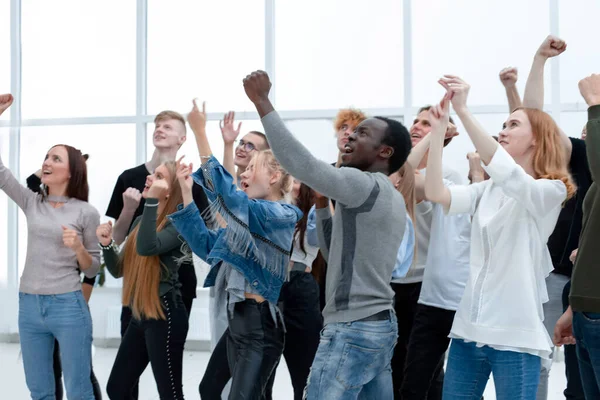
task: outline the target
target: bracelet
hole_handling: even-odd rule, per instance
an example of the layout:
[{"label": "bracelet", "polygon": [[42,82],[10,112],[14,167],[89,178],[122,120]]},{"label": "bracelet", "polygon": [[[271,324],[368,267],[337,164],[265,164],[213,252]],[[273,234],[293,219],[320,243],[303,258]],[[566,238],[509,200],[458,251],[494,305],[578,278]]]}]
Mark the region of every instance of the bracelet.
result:
[{"label": "bracelet", "polygon": [[98,245],[101,250],[108,250],[115,249],[116,251],[116,247],[117,247],[115,242],[113,238],[108,246],[101,245],[103,244],[99,242]]},{"label": "bracelet", "polygon": [[209,156],[200,156],[200,159],[209,159],[213,156],[211,155]]}]

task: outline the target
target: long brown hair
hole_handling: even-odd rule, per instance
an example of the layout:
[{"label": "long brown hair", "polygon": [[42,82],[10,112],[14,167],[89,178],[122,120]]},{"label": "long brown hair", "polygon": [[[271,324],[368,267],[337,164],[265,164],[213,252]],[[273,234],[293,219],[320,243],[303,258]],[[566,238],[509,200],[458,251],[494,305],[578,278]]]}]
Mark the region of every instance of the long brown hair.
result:
[{"label": "long brown hair", "polygon": [[[129,235],[123,253],[122,263],[123,273],[123,288],[122,301],[124,305],[130,306],[134,317],[138,319],[144,318],[149,319],[166,319],[158,293],[161,271],[160,256],[142,256],[137,253],[137,236],[139,228],[139,223]],[[177,210],[177,205],[183,202],[181,189],[176,177],[176,164],[173,160],[164,163],[170,173],[170,193],[163,208],[157,218],[157,231],[161,231],[168,221],[167,216]]]},{"label": "long brown hair", "polygon": [[300,248],[305,255],[306,253],[304,243],[307,227],[308,217],[310,210],[315,203],[314,191],[309,187],[303,183],[301,183],[298,196],[296,200],[296,206],[303,212],[303,216],[297,223],[295,228],[294,237],[299,243]]},{"label": "long brown hair", "polygon": [[[52,146],[50,150],[56,147],[63,147],[67,151],[69,167],[69,172],[70,176],[66,191],[66,196],[72,198],[87,202],[89,198],[89,189],[87,172],[86,155],[83,155],[81,151],[71,146],[63,144],[58,144],[53,146]],[[44,184],[42,192],[47,193],[47,188]]]},{"label": "long brown hair", "polygon": [[565,184],[567,191],[567,200],[571,198],[576,192],[576,186],[573,182],[571,176],[568,171],[568,165],[565,154],[564,147],[562,143],[560,130],[552,118],[546,113],[540,110],[529,108],[518,108],[514,111],[520,110],[524,111],[528,118],[532,128],[533,135],[536,140],[532,163],[533,169],[537,177],[543,179],[560,180]]}]

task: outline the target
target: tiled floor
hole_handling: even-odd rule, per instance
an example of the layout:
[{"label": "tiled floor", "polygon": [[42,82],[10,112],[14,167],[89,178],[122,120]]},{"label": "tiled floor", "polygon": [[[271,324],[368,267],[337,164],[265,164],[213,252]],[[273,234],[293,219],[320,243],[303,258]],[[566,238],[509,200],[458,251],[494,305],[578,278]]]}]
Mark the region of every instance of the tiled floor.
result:
[{"label": "tiled floor", "polygon": [[[0,399],[25,400],[29,398],[21,362],[19,358],[19,344],[0,343]],[[185,352],[183,374],[184,394],[187,399],[199,399],[199,394],[197,389],[211,353],[203,352],[190,352]],[[95,373],[104,390],[106,382],[116,354],[116,348],[96,348],[93,360]],[[284,362],[282,359],[275,381],[273,397],[277,400],[287,400],[293,398],[289,376]],[[565,383],[563,362],[557,362],[551,371],[549,400],[565,399],[562,393]],[[156,388],[151,371],[147,369],[141,378],[140,393],[140,400],[154,400],[158,399]],[[492,380],[490,382],[485,393],[485,400],[495,399]]]}]

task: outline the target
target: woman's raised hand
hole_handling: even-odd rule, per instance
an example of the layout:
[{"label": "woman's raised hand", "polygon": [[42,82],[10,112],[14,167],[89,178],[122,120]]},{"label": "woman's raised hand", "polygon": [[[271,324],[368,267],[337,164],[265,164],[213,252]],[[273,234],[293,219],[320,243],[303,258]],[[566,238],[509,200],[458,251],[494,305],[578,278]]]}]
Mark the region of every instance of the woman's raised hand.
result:
[{"label": "woman's raised hand", "polygon": [[99,225],[96,231],[96,234],[99,241],[101,245],[106,246],[108,246],[111,242],[113,237],[112,233],[113,231],[112,222],[110,221],[106,223]]},{"label": "woman's raised hand", "polygon": [[177,160],[177,178],[181,187],[182,192],[191,193],[193,184],[193,179],[191,175],[193,171],[193,163],[187,164],[182,162],[184,155]]},{"label": "woman's raised hand", "polygon": [[458,113],[467,109],[467,97],[471,86],[458,76],[450,75],[444,75],[438,82],[445,88],[450,95],[450,97],[454,110]]}]

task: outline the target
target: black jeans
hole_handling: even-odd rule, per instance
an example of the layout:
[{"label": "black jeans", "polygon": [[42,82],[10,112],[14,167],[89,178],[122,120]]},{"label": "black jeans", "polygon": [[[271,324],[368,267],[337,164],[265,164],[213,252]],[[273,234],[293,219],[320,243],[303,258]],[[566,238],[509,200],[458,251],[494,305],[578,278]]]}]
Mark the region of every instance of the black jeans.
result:
[{"label": "black jeans", "polygon": [[284,329],[280,322],[276,324],[271,315],[268,302],[259,303],[253,300],[248,299],[235,304],[233,317],[229,321],[229,326],[223,335],[212,353],[199,389],[202,400],[220,400],[222,390],[228,380],[228,374],[231,370],[232,384],[229,399],[262,399],[270,377],[277,365],[283,351],[284,343]]},{"label": "black jeans", "polygon": [[409,340],[417,308],[417,302],[420,295],[421,286],[421,282],[409,284],[400,284],[392,283],[391,286],[395,293],[394,308],[397,316],[398,324],[398,338],[391,364],[392,368],[392,375],[395,399],[400,399],[400,392],[404,377],[404,370]]},{"label": "black jeans", "polygon": [[[132,312],[130,308],[126,306],[123,306],[121,316],[121,330],[120,332],[122,340],[132,319]],[[182,297],[183,303],[188,315],[188,321],[192,306],[194,298],[190,297]],[[131,400],[137,400],[139,396],[139,384],[140,383],[136,382],[131,391]]]},{"label": "black jeans", "polygon": [[[54,345],[53,362],[53,366],[55,382],[55,396],[56,400],[62,400],[64,392],[63,388],[62,379],[62,368],[61,364],[59,344],[56,339]],[[95,400],[101,400],[102,398],[101,388],[93,371],[93,368],[91,368],[91,373],[90,377],[93,388]]]},{"label": "black jeans", "polygon": [[[564,391],[564,395],[567,400],[585,400],[585,398],[579,369],[579,365],[575,345],[564,345],[565,365],[565,369],[567,381],[567,385]],[[563,310],[566,311],[569,305],[569,296],[571,285],[570,279],[566,284],[563,290],[562,299]]]},{"label": "black jeans", "polygon": [[160,399],[183,399],[182,384],[182,367],[184,346],[188,330],[188,315],[180,296],[175,296],[170,292],[161,297],[166,318],[157,320],[132,318],[119,348],[107,385],[107,394],[111,400],[119,399],[128,400],[132,399],[132,389],[137,383],[142,373],[150,362],[157,386]]},{"label": "black jeans", "polygon": [[409,341],[404,372],[404,378],[401,388],[401,398],[405,400],[442,399],[443,381],[444,374],[443,369],[445,352],[448,348],[450,341],[448,337],[452,326],[455,313],[454,311],[418,304]]},{"label": "black jeans", "polygon": [[[283,313],[286,328],[285,339],[286,344],[283,352],[290,375],[294,393],[294,400],[302,400],[303,394],[314,358],[320,342],[320,332],[323,327],[323,320],[320,309],[319,287],[312,274],[301,271],[291,271],[289,282],[284,283],[280,297],[280,307]],[[265,396],[267,400],[272,399],[272,389],[275,378],[275,370],[271,377]]]}]

